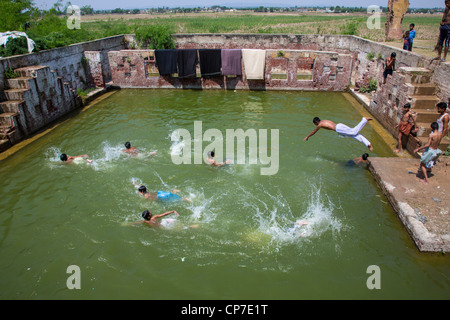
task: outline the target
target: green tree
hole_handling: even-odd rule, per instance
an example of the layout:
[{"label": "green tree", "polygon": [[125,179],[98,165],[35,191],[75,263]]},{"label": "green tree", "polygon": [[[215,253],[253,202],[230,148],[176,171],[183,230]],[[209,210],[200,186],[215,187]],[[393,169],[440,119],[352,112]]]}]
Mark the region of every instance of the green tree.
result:
[{"label": "green tree", "polygon": [[2,16],[0,20],[0,32],[9,31],[20,30],[24,30],[24,25],[37,15],[37,9],[35,8],[32,0],[0,0],[0,11]]}]

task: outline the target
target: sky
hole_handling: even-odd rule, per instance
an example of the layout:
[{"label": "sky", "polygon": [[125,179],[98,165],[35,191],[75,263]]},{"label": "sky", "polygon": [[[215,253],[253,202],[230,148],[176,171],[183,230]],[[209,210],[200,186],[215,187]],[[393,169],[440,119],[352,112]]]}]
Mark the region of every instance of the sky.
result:
[{"label": "sky", "polygon": [[[272,6],[276,7],[305,6],[318,6],[329,7],[334,6],[361,7],[367,7],[371,5],[375,5],[387,7],[389,0],[239,0],[167,0],[163,1],[157,0],[91,0],[71,0],[70,2],[74,5],[82,6],[89,5],[96,10],[120,8],[124,9],[162,7],[198,7],[218,5],[230,7],[235,6],[263,6],[268,7]],[[444,0],[410,0],[410,8],[432,8],[437,7],[444,8]],[[42,9],[49,9],[57,0],[34,0],[35,5]],[[66,4],[67,0],[63,0],[63,4]]]}]

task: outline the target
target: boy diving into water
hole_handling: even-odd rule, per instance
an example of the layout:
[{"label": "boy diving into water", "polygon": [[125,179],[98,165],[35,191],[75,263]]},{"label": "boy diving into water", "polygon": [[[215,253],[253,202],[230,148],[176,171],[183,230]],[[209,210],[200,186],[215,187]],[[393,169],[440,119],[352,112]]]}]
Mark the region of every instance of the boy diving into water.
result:
[{"label": "boy diving into water", "polygon": [[303,139],[306,141],[320,129],[322,128],[328,130],[336,131],[341,137],[349,137],[361,142],[367,146],[371,152],[373,148],[370,142],[363,136],[359,132],[365,125],[369,121],[373,119],[363,117],[361,121],[358,125],[353,128],[351,128],[344,124],[340,123],[337,124],[332,121],[328,120],[321,120],[317,117],[313,118],[313,123],[317,126],[308,136]]}]

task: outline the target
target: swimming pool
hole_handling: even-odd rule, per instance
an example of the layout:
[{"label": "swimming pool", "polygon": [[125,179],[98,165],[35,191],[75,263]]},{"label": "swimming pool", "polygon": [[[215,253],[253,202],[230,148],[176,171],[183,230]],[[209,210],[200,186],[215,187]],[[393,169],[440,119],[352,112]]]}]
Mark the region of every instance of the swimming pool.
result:
[{"label": "swimming pool", "polygon": [[[330,131],[320,131],[306,142],[302,139],[315,128],[311,120],[315,116],[354,126],[362,119],[342,93],[166,90],[129,90],[120,91],[69,120],[1,162],[0,235],[1,299],[363,299],[418,298],[449,299],[449,256],[419,253],[366,168],[345,164],[368,150],[363,144]],[[218,168],[202,164],[173,164],[173,156],[179,153],[183,142],[173,135],[180,127],[193,133],[195,121],[202,121],[202,130],[215,129],[225,134],[227,129],[279,129],[279,142],[277,150],[270,143],[268,149],[279,152],[279,167],[275,175],[261,175],[262,164],[234,164]],[[142,221],[141,213],[147,209],[156,215],[173,209],[180,213],[167,228],[153,228],[132,222]],[[143,184],[152,192],[177,190],[191,201],[167,202],[151,201],[140,196],[134,183]],[[375,149],[369,156],[393,156],[391,152],[368,123],[361,132],[371,141]],[[94,162],[69,165],[61,162],[58,157],[63,152],[69,155],[88,154]],[[380,268],[381,289],[367,289],[368,267],[374,265]],[[77,265],[80,271],[81,289],[69,290],[67,267]],[[122,152],[126,140],[141,150],[140,156],[130,156]],[[292,228],[298,220],[309,223],[296,229]],[[203,151],[208,151],[204,141]]]}]

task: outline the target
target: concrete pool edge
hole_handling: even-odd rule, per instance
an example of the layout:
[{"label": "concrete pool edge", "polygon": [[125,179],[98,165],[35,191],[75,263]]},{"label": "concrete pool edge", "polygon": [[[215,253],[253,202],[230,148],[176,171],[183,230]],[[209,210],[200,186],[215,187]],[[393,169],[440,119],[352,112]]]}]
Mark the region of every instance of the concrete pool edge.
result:
[{"label": "concrete pool edge", "polygon": [[[401,180],[406,180],[400,175],[397,180],[391,178],[398,172],[390,172],[394,162],[402,163],[402,168],[405,168],[413,163],[417,168],[420,162],[412,155],[406,151],[401,154],[394,153],[394,158],[371,158],[369,169],[373,177],[388,200],[390,204],[417,247],[420,252],[450,252],[450,234],[437,234],[428,230],[424,223],[419,220],[416,211],[420,208],[426,207],[435,202],[430,195],[428,201],[423,201],[414,208],[405,197],[403,193],[398,191],[401,187]],[[352,104],[363,116],[371,115],[368,109],[370,103],[370,99],[364,95],[356,92],[353,90],[348,90],[349,94],[361,105]],[[395,148],[397,141],[381,124],[372,127],[389,147]],[[441,185],[445,185],[440,177],[435,177]],[[443,192],[448,190],[443,186]],[[415,181],[410,183],[421,183]]]},{"label": "concrete pool edge", "polygon": [[[442,194],[446,195],[448,187],[448,167],[445,163],[441,162],[433,169],[437,172],[430,180],[430,185],[425,185],[418,181],[415,175],[405,175],[404,171],[398,168],[406,169],[412,165],[417,166],[419,162],[415,159],[393,158],[373,158],[370,163],[369,170],[388,200],[391,206],[412,238],[419,251],[424,252],[439,252],[443,253],[450,252],[450,235],[446,229],[445,225],[439,224],[439,221],[432,221],[442,212],[437,212],[436,207],[441,201],[444,208],[450,200],[441,200],[430,195]],[[426,216],[421,214],[425,211],[430,212]],[[423,195],[421,197],[417,196],[417,192]],[[429,226],[434,224],[434,228]],[[439,192],[435,190],[438,188]],[[430,213],[434,210],[433,214]]]}]

